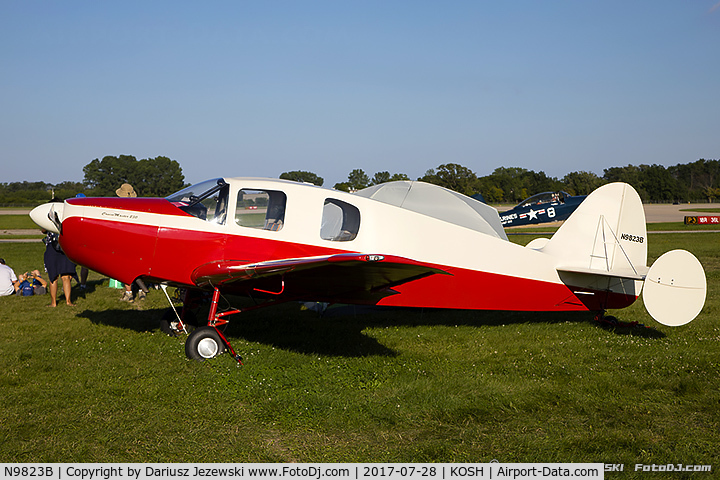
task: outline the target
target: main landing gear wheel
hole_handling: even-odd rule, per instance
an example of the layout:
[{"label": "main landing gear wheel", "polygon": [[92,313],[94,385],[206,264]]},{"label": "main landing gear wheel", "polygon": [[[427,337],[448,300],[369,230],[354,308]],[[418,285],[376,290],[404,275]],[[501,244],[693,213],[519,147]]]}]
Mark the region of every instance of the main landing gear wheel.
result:
[{"label": "main landing gear wheel", "polygon": [[188,337],[185,344],[185,352],[187,357],[191,359],[202,361],[213,358],[225,352],[225,344],[214,327],[206,326],[193,331]]}]

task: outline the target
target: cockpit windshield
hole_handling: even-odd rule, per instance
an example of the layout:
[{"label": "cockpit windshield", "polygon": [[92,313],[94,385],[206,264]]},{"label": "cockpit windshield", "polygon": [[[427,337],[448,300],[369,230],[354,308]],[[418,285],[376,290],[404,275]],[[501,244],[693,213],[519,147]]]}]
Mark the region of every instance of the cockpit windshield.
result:
[{"label": "cockpit windshield", "polygon": [[209,222],[220,224],[224,224],[227,213],[227,203],[229,190],[229,186],[221,177],[196,184],[170,195],[166,199],[182,210],[196,217]]},{"label": "cockpit windshield", "polygon": [[193,197],[198,198],[202,197],[204,193],[216,188],[220,182],[225,183],[221,177],[216,179],[208,180],[185,188],[166,197],[170,202],[177,203],[181,202],[188,204],[192,201]]},{"label": "cockpit windshield", "polygon": [[545,203],[550,203],[557,202],[564,203],[566,197],[570,195],[565,192],[562,191],[558,192],[544,192],[533,196],[526,199],[515,207],[527,207],[533,205]]}]

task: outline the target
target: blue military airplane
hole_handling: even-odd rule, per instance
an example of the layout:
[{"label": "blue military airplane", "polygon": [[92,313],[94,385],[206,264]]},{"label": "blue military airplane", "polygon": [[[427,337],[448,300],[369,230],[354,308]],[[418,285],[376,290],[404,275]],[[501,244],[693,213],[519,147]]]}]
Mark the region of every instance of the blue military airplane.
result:
[{"label": "blue military airplane", "polygon": [[501,222],[504,227],[535,224],[565,220],[580,204],[586,197],[586,195],[573,196],[563,191],[557,192],[545,192],[537,194],[526,199],[510,210],[500,213]]}]

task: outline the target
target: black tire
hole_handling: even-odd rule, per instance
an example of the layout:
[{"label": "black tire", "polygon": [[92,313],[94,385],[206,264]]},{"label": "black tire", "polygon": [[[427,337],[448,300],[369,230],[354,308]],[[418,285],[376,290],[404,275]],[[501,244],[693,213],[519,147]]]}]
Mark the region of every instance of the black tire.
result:
[{"label": "black tire", "polygon": [[[178,328],[178,320],[177,316],[172,308],[168,308],[164,313],[160,320],[160,330],[170,336],[175,337],[185,333],[185,332]],[[184,324],[188,333],[195,329],[196,319],[193,313],[188,310],[185,314],[185,319]],[[176,307],[177,312],[182,318],[183,312],[183,307]]]},{"label": "black tire", "polygon": [[225,352],[225,345],[220,336],[214,328],[209,326],[199,328],[191,333],[188,337],[185,344],[185,350],[186,356],[190,359],[202,361],[213,358]]},{"label": "black tire", "polygon": [[608,315],[604,317],[604,321],[609,324],[614,325],[619,325],[620,322],[619,321],[616,316],[610,315]]}]

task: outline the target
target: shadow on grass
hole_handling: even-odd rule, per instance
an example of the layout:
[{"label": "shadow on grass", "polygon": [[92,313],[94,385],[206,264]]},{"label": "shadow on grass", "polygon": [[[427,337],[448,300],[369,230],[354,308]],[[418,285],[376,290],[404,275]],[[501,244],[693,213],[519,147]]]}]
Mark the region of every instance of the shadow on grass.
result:
[{"label": "shadow on grass", "polygon": [[599,328],[618,335],[627,335],[648,338],[665,338],[666,334],[651,327],[619,321],[619,324],[612,325],[596,321],[594,312],[529,312],[507,311],[485,311],[411,308],[383,307],[343,305],[329,308],[323,315],[330,318],[345,319],[354,317],[358,318],[365,317],[368,326],[375,324],[388,324],[410,326],[431,325],[496,326],[532,323],[558,324],[567,322],[574,323],[589,323]]},{"label": "shadow on grass", "polygon": [[[312,310],[302,310],[298,303],[287,303],[227,317],[231,322],[222,328],[231,342],[237,338],[303,354],[315,354],[346,357],[397,356],[398,352],[381,344],[374,338],[363,333],[366,328],[396,326],[497,326],[532,323],[558,324],[565,323],[590,323],[618,335],[630,335],[648,338],[662,338],[666,335],[654,329],[640,326],[608,326],[593,320],[593,314],[588,312],[528,312],[482,311],[338,305],[328,308],[322,315]],[[159,320],[167,309],[157,308],[148,310],[116,309],[97,311],[86,310],[78,314],[96,324],[101,324],[143,332],[159,330]],[[201,307],[196,315],[202,326],[207,315],[207,307]]]},{"label": "shadow on grass", "polygon": [[[341,322],[325,318],[319,318],[314,312],[300,311],[298,304],[288,304],[228,317],[231,322],[221,328],[231,343],[237,338],[303,354],[316,354],[352,357],[383,356],[396,356],[397,352],[379,343],[376,339],[362,333],[365,326],[362,322]],[[142,310],[126,309],[88,310],[78,313],[78,317],[86,318],[92,323],[127,329],[139,332],[147,332],[159,330],[159,322],[167,308]],[[208,308],[201,308],[197,315],[198,319],[206,318]],[[204,324],[204,319],[197,323]]]},{"label": "shadow on grass", "polygon": [[95,310],[86,310],[77,313],[77,317],[88,319],[91,323],[104,325],[132,330],[138,332],[148,332],[159,329],[159,320],[166,309],[133,310],[135,309],[116,309]]},{"label": "shadow on grass", "polygon": [[592,321],[596,326],[603,329],[618,335],[624,335],[644,338],[653,339],[665,338],[666,334],[652,327],[645,326],[641,324],[631,324],[622,322],[618,325]]},{"label": "shadow on grass", "polygon": [[87,281],[84,289],[82,289],[77,286],[73,286],[73,295],[74,295],[80,298],[87,298],[87,295],[96,292],[97,287],[101,286],[106,281],[104,280],[99,280]]},{"label": "shadow on grass", "polygon": [[358,357],[381,356],[392,357],[397,356],[398,352],[380,343],[376,339],[362,332],[368,325],[363,321],[346,321],[320,316],[315,312],[301,309],[297,303],[289,303],[236,316],[229,325],[226,334],[240,337],[248,341],[271,345],[278,348],[306,354],[317,354],[347,357]]},{"label": "shadow on grass", "polygon": [[397,307],[362,306],[348,305],[339,305],[328,308],[322,316],[338,320],[359,319],[364,319],[368,325],[434,326],[497,326],[538,322],[543,323],[557,323],[586,321],[593,316],[586,312],[524,312],[444,309]]}]

